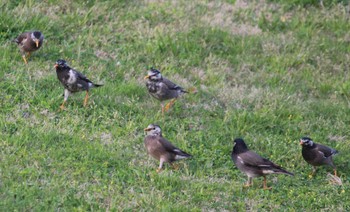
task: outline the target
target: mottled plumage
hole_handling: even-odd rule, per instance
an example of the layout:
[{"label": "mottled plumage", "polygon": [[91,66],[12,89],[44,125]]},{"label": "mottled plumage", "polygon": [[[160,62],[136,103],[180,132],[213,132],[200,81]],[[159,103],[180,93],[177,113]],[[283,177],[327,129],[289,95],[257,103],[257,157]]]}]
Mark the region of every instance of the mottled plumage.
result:
[{"label": "mottled plumage", "polygon": [[20,49],[24,62],[27,64],[26,54],[28,54],[28,58],[29,57],[31,52],[38,50],[42,45],[44,38],[43,34],[39,31],[32,31],[30,32],[25,32],[20,35],[15,39],[13,41],[17,43]]},{"label": "mottled plumage", "polygon": [[[155,98],[161,101],[161,102],[167,100],[171,99],[171,100],[165,107],[166,112],[176,100],[176,98],[177,98],[183,94],[188,92],[186,91],[181,87],[177,85],[161,75],[160,71],[156,69],[152,68],[148,71],[148,75],[144,77],[147,79],[146,85],[149,93]],[[164,108],[162,104],[162,111],[164,111]]]},{"label": "mottled plumage", "polygon": [[337,176],[336,167],[333,162],[332,156],[338,153],[336,150],[326,146],[313,142],[311,138],[307,137],[304,137],[300,139],[300,145],[302,145],[302,155],[306,162],[312,165],[313,167],[313,174],[315,174],[316,170],[316,166],[327,165],[331,166],[332,167],[334,171],[334,175]]},{"label": "mottled plumage", "polygon": [[103,85],[95,84],[82,74],[74,69],[70,68],[65,60],[58,60],[55,64],[55,65],[57,76],[59,80],[64,87],[65,88],[64,93],[64,101],[60,107],[62,109],[64,109],[64,105],[68,98],[71,93],[79,92],[80,91],[86,91],[86,95],[84,101],[84,106],[88,105],[87,104],[88,98],[88,93],[90,88],[102,86]]},{"label": "mottled plumage", "polygon": [[250,151],[243,140],[243,139],[238,138],[234,140],[234,145],[233,150],[231,154],[231,158],[238,169],[245,173],[248,177],[248,181],[246,187],[252,185],[252,178],[257,177],[263,176],[264,180],[263,185],[264,189],[268,188],[266,184],[266,175],[271,174],[284,174],[293,176],[293,174],[283,169],[279,166],[268,160],[262,157],[256,153],[252,151]]},{"label": "mottled plumage", "polygon": [[178,160],[192,157],[191,155],[183,151],[176,147],[167,140],[162,136],[161,129],[158,125],[150,124],[147,128],[143,129],[147,132],[147,135],[144,140],[144,143],[148,153],[150,155],[154,158],[160,161],[159,168],[158,166],[157,172],[161,171],[164,162],[166,162],[172,164],[173,162]]}]

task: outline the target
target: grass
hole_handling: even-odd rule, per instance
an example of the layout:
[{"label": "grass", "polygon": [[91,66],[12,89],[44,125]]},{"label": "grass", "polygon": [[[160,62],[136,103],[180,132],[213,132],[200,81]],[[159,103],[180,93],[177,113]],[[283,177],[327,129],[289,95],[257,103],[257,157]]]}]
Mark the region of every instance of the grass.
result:
[{"label": "grass", "polygon": [[[349,126],[350,122],[349,27],[346,1],[324,1],[324,8],[316,1],[196,1],[78,1],[13,1],[5,0],[0,3],[0,43],[2,50],[0,65],[0,102],[1,106],[0,121],[0,211],[86,211],[90,210],[197,211],[297,211],[301,210],[346,211],[350,209],[349,183],[350,177],[349,157],[350,153]],[[247,177],[233,166],[230,156],[234,137],[243,137],[250,148],[295,173],[295,177],[270,175],[267,182],[274,187],[269,192],[261,189],[262,179],[254,179],[254,186],[248,189],[241,188]],[[177,146],[194,155],[193,159],[179,162],[181,167],[177,172],[168,167],[160,174],[155,173],[158,163],[145,154],[143,129],[151,123],[157,123],[162,127],[165,137]],[[175,106],[165,117],[161,116],[159,102],[148,96],[143,78],[147,69],[152,66],[160,69],[162,73],[185,88],[197,87],[198,93],[187,95],[176,102]],[[60,58],[67,60],[71,66],[81,71],[93,81],[106,85],[92,91],[88,108],[82,107],[84,93],[74,94],[69,98],[66,111],[59,112],[58,108],[63,100],[63,89],[56,77],[53,65]],[[315,178],[308,178],[312,168],[302,159],[298,138],[309,135],[317,142],[333,147],[341,153],[334,158],[343,184],[335,186],[326,174],[332,170],[328,167],[320,168]],[[45,34],[44,46],[32,55],[27,66],[23,62],[16,45],[9,41],[25,30],[38,29]]]}]

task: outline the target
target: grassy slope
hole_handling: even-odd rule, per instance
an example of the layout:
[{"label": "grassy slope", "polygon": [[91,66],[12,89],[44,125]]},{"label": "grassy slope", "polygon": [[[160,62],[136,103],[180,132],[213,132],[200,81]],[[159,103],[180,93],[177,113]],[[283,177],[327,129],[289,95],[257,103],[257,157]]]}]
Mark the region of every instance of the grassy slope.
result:
[{"label": "grassy slope", "polygon": [[[350,25],[343,4],[329,3],[322,9],[315,0],[304,5],[295,0],[281,4],[277,1],[228,1],[224,2],[190,1],[119,1],[114,3],[94,1],[71,3],[65,0],[55,1],[16,1],[3,0],[0,11],[0,43],[2,51],[0,63],[0,102],[1,106],[0,121],[0,210],[91,210],[101,209],[166,210],[267,210],[302,209],[349,210],[350,151],[349,128],[350,121],[349,98],[350,91],[349,60]],[[247,178],[235,168],[230,158],[233,137],[244,137],[251,148],[293,172],[297,176],[268,176],[269,182],[274,188],[270,191],[260,190],[261,179],[254,179],[255,186],[247,190],[241,187]],[[181,168],[177,172],[168,168],[158,175],[154,170],[159,164],[148,157],[143,146],[143,128],[151,123],[157,123],[162,126],[166,138],[193,155],[194,159],[180,162]],[[147,67],[158,67],[165,75],[186,88],[194,86],[198,89],[197,95],[188,95],[177,102],[174,108],[162,119],[159,103],[148,96],[143,80]],[[63,99],[63,90],[56,77],[53,65],[58,58],[63,58],[94,81],[105,83],[104,87],[93,90],[88,109],[82,107],[83,93],[71,96],[65,112],[57,111]],[[341,152],[335,159],[343,182],[342,186],[332,185],[326,175],[330,168],[321,168],[315,178],[308,178],[311,168],[302,159],[298,139],[306,134],[317,141],[335,148]],[[39,28],[47,38],[42,49],[32,55],[27,66],[23,63],[17,48],[10,40],[22,31]]]}]

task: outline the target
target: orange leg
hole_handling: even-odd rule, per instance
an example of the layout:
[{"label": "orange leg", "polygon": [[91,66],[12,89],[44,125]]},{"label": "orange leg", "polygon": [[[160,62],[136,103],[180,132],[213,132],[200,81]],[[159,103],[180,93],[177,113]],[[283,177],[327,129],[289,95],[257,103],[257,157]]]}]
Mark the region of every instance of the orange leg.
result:
[{"label": "orange leg", "polygon": [[263,189],[268,190],[272,188],[270,187],[268,187],[267,184],[266,176],[264,176],[263,185]]},{"label": "orange leg", "polygon": [[334,169],[334,175],[337,176],[337,171],[338,170]]},{"label": "orange leg", "polygon": [[167,112],[175,102],[176,100],[177,99],[173,99],[168,103],[166,104],[164,110],[165,108],[165,112]]},{"label": "orange leg", "polygon": [[85,108],[87,106],[88,98],[89,98],[88,91],[86,91],[86,95],[84,100],[84,104],[83,104]]},{"label": "orange leg", "polygon": [[25,54],[23,55],[22,56],[23,59],[26,65],[27,63],[28,65]]},{"label": "orange leg", "polygon": [[64,100],[60,107],[60,110],[64,110],[65,106],[64,108],[64,105],[66,101],[67,100]]},{"label": "orange leg", "polygon": [[252,178],[250,177],[248,177],[248,181],[247,182],[243,187],[249,187],[253,185]]}]

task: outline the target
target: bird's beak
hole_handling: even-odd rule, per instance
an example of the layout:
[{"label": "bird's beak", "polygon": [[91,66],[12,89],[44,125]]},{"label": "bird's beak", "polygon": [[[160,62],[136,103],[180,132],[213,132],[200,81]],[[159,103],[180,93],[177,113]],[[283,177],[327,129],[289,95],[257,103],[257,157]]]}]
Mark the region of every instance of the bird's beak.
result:
[{"label": "bird's beak", "polygon": [[303,142],[301,140],[299,144],[302,145],[303,145]]},{"label": "bird's beak", "polygon": [[145,128],[144,131],[150,131],[152,129],[150,128]]},{"label": "bird's beak", "polygon": [[57,68],[58,66],[58,64],[56,64],[55,63],[54,68]]},{"label": "bird's beak", "polygon": [[147,79],[151,76],[148,75],[143,78],[146,79]]},{"label": "bird's beak", "polygon": [[36,44],[37,49],[39,46],[39,40],[36,40],[35,42]]}]

